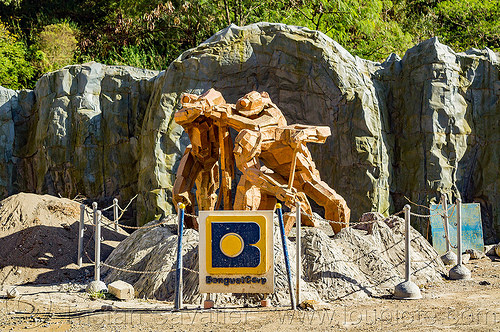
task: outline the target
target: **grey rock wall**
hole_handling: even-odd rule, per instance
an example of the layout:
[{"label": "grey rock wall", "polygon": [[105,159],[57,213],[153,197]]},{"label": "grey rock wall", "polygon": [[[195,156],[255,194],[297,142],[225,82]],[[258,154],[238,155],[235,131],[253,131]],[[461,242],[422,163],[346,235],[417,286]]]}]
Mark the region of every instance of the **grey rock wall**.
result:
[{"label": "grey rock wall", "polygon": [[139,151],[138,138],[154,81],[158,72],[122,66],[106,66],[95,62],[68,67],[46,74],[37,82],[35,90],[17,92],[5,89],[0,90],[0,108],[2,116],[0,149],[4,150],[2,155],[4,162],[1,167],[2,195],[20,191],[52,194],[72,198],[79,194],[97,200],[117,196],[122,202],[137,194],[137,180]]},{"label": "grey rock wall", "polygon": [[4,198],[20,191],[25,190],[25,174],[20,174],[18,169],[24,162],[26,147],[32,136],[31,124],[33,123],[33,115],[32,111],[34,106],[35,96],[34,92],[26,90],[16,91],[11,90],[0,87],[0,197]]},{"label": "grey rock wall", "polygon": [[[393,167],[391,193],[396,209],[409,202],[405,196],[413,202],[425,205],[438,202],[441,194],[447,194],[450,199],[462,198],[464,202],[477,202],[481,204],[484,237],[487,242],[497,241],[500,234],[500,222],[498,196],[500,176],[498,164],[499,160],[500,110],[500,84],[498,56],[489,50],[472,50],[465,53],[457,53],[434,38],[422,43],[407,51],[402,60],[391,56],[374,75],[375,79],[387,91],[378,103],[385,103],[389,110],[390,128],[389,141],[393,143],[391,158]],[[427,220],[420,219],[419,231],[427,232]]]},{"label": "grey rock wall", "polygon": [[[93,63],[66,67],[42,77],[33,91],[14,91],[0,88],[0,194],[4,196],[20,191],[59,194],[70,197],[79,193],[96,200],[118,195],[124,201],[139,192],[137,203],[137,223],[144,224],[159,215],[172,213],[171,191],[178,162],[189,140],[172,118],[178,107],[181,92],[201,93],[212,87],[221,91],[230,103],[251,90],[268,91],[289,122],[330,126],[333,134],[324,145],[309,144],[322,178],[345,198],[355,220],[365,211],[377,211],[386,215],[400,210],[409,201],[423,205],[437,201],[442,193],[481,204],[486,242],[497,240],[500,234],[499,188],[500,84],[498,56],[489,50],[473,50],[458,54],[435,39],[430,39],[408,50],[402,59],[393,54],[382,64],[353,57],[337,43],[320,32],[279,24],[260,23],[243,27],[229,26],[195,48],[185,52],[162,72]],[[426,231],[426,221],[415,224],[422,231]],[[429,212],[415,208],[420,213]]]},{"label": "grey rock wall", "polygon": [[[343,196],[351,207],[353,217],[358,218],[363,211],[375,210],[388,214],[390,203],[389,188],[390,164],[386,147],[384,129],[375,88],[371,78],[372,63],[354,57],[338,44],[323,34],[316,31],[278,24],[268,24],[262,23],[241,28],[233,25],[215,35],[199,46],[182,54],[155,83],[155,90],[147,111],[141,138],[141,148],[145,154],[142,158],[139,185],[142,197],[139,212],[142,221],[150,220],[158,212],[159,203],[169,197],[174,178],[171,169],[163,166],[162,161],[178,160],[188,141],[180,141],[182,130],[173,120],[173,113],[179,108],[179,95],[185,91],[199,94],[210,88],[220,90],[228,102],[233,102],[251,90],[267,91],[283,112],[289,123],[300,123],[314,125],[330,125],[333,136],[323,145],[309,144],[313,157],[325,181]],[[146,145],[156,148],[147,150]],[[170,207],[164,213],[172,212]]]}]

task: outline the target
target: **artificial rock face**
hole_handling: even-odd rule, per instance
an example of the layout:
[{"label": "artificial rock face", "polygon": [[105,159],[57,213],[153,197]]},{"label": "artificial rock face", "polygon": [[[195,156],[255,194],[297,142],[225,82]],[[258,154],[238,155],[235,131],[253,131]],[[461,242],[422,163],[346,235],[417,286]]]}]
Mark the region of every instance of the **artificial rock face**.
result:
[{"label": "artificial rock face", "polygon": [[[7,133],[5,143],[0,145],[6,151],[2,156],[6,162],[2,164],[1,186],[2,195],[22,191],[53,194],[72,198],[79,194],[95,199],[101,199],[107,197],[118,197],[122,200],[130,199],[137,192],[138,162],[139,155],[138,138],[153,82],[158,72],[120,66],[106,66],[95,62],[81,65],[69,66],[43,76],[38,82],[34,91],[14,91],[0,88],[0,113],[11,120],[2,121],[1,130]],[[9,101],[5,102],[6,96],[12,96]]]},{"label": "artificial rock face", "polygon": [[[289,123],[299,123],[309,125],[329,125],[333,136],[323,145],[310,145],[312,155],[324,181],[345,198],[353,213],[353,218],[358,218],[359,211],[377,210],[387,213],[390,207],[389,184],[389,161],[382,124],[381,113],[377,104],[377,91],[370,77],[373,64],[352,56],[338,44],[319,32],[284,25],[262,23],[240,28],[233,25],[215,35],[197,48],[187,51],[171,64],[168,70],[155,83],[155,90],[147,112],[141,137],[143,144],[158,147],[143,156],[145,171],[139,181],[139,187],[144,190],[145,197],[143,211],[151,214],[146,220],[151,218],[158,201],[170,196],[173,180],[172,170],[159,167],[157,161],[174,158],[178,160],[189,141],[181,137],[182,131],[172,119],[175,112],[180,106],[180,94],[186,91],[201,94],[211,88],[218,90],[230,104],[249,91],[267,91],[273,101],[281,109]],[[146,191],[146,185],[152,185],[158,192]],[[154,128],[164,128],[165,135]]]},{"label": "artificial rock face", "polygon": [[406,202],[405,195],[415,203],[426,205],[438,200],[441,193],[480,203],[486,242],[493,242],[500,235],[500,153],[499,149],[500,85],[498,56],[489,50],[471,50],[465,53],[456,53],[436,39],[430,39],[408,50],[402,60],[393,54],[383,63],[367,61],[353,56],[335,42],[320,32],[279,24],[260,23],[242,27],[231,25],[195,48],[185,52],[161,73],[130,68],[89,64],[67,67],[42,77],[33,92],[0,89],[0,145],[2,164],[0,168],[0,189],[3,196],[20,190],[67,194],[80,193],[92,198],[119,194],[126,199],[138,190],[137,221],[141,224],[160,214],[173,212],[171,196],[177,166],[189,141],[181,126],[172,119],[180,106],[180,95],[186,91],[199,95],[211,88],[220,91],[228,103],[233,103],[248,91],[266,91],[290,123],[330,126],[332,135],[325,143],[308,145],[323,180],[345,198],[354,221],[367,211],[377,211],[386,214],[399,211]]}]

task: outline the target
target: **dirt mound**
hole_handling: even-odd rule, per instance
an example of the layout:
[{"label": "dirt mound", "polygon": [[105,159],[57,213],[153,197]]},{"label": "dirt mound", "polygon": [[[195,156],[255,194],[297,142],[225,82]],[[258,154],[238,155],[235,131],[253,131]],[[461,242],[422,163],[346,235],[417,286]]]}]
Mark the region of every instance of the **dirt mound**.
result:
[{"label": "dirt mound", "polygon": [[[72,200],[45,195],[40,195],[25,193],[21,193],[9,197],[0,202],[0,285],[24,284],[29,282],[42,283],[53,283],[75,278],[82,275],[82,272],[75,263],[77,259],[78,233],[78,227],[80,215],[80,204]],[[102,234],[107,241],[103,243],[101,251],[104,260],[119,242],[126,237],[126,233],[122,231],[117,232],[107,227],[103,227]],[[90,220],[86,217],[87,230],[85,233],[84,244],[88,243],[92,236],[92,229]],[[93,254],[93,243],[89,243],[87,251]],[[89,261],[84,255],[84,263]],[[110,222],[105,217],[104,222]],[[90,208],[86,210],[91,213]]]},{"label": "dirt mound", "polygon": [[[331,238],[322,228],[303,227],[302,232],[302,266],[303,274],[301,286],[303,298],[330,301],[341,298],[364,297],[377,297],[391,294],[397,284],[404,280],[404,220],[396,216],[382,220],[375,220],[364,229],[346,228]],[[138,271],[160,271],[153,274],[136,274],[113,269],[104,269],[106,283],[121,279],[132,284],[142,297],[173,301],[175,285],[176,236],[175,218],[172,218],[172,226],[138,230],[118,245],[105,262],[110,265]],[[446,270],[437,253],[430,244],[416,231],[412,228],[411,233],[412,257],[412,280],[419,285],[441,281]],[[198,232],[192,229],[187,229],[184,234],[183,251],[183,264],[187,268],[183,273],[184,300],[189,303],[200,303],[202,298],[198,290]],[[279,230],[275,217],[274,238],[275,270],[275,292],[270,296],[273,303],[289,304],[288,287]],[[214,294],[216,301],[236,303],[259,300],[261,295]],[[295,243],[287,239],[293,277],[295,281]]]}]

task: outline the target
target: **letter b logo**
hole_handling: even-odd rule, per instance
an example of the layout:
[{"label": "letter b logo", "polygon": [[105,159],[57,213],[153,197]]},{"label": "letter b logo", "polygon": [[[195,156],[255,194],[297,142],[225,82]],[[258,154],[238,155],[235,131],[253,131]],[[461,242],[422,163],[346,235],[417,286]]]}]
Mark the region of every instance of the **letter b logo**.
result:
[{"label": "letter b logo", "polygon": [[266,258],[266,221],[265,217],[253,216],[251,221],[244,217],[210,216],[206,218],[207,240],[206,244],[207,254],[207,272],[215,274],[259,274],[267,271]]}]

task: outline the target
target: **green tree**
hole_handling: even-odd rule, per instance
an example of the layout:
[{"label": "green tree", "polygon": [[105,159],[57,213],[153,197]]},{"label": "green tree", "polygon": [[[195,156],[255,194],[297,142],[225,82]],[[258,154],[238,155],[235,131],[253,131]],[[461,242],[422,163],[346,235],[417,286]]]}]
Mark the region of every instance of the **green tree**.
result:
[{"label": "green tree", "polygon": [[352,53],[361,57],[373,60],[381,60],[392,52],[403,53],[413,45],[412,36],[403,30],[399,23],[391,19],[390,13],[393,8],[393,2],[377,0],[372,1],[364,0],[337,0],[333,1],[319,0],[291,0],[291,13],[285,18],[284,23],[300,25],[323,32],[339,43]]},{"label": "green tree", "polygon": [[34,72],[33,68],[30,63],[26,60],[26,47],[20,40],[19,42],[17,36],[9,32],[6,26],[0,20],[0,86],[1,86],[13,89],[20,89],[24,87],[27,87],[29,82],[33,76]]},{"label": "green tree", "polygon": [[435,11],[437,23],[437,33],[441,38],[442,42],[449,45],[458,51],[463,51],[471,47],[480,48],[488,47],[496,51],[500,51],[500,0],[451,0],[439,2],[436,6]]},{"label": "green tree", "polygon": [[75,37],[75,31],[70,26],[68,22],[48,25],[44,27],[40,34],[36,47],[37,56],[39,67],[44,72],[54,70],[65,66],[72,63],[77,46],[77,41]]}]

